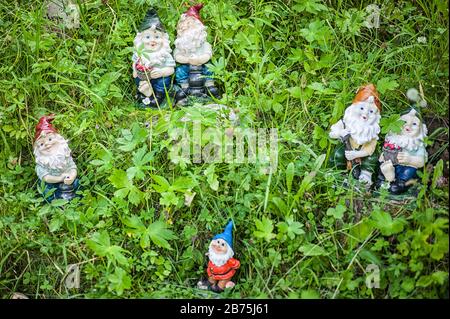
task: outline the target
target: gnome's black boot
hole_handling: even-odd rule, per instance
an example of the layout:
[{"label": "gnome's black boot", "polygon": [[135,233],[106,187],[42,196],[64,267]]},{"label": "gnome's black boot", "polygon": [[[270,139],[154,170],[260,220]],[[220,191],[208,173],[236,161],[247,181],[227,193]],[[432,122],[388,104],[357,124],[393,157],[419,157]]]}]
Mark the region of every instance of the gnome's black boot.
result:
[{"label": "gnome's black boot", "polygon": [[165,97],[165,92],[162,92],[154,91],[154,95],[155,95],[152,100],[150,104],[152,107],[156,108],[161,107],[164,101],[166,96]]},{"label": "gnome's black boot", "polygon": [[380,171],[377,176],[377,179],[375,183],[374,187],[376,190],[380,189],[384,182],[385,182],[385,178],[381,171]]},{"label": "gnome's black boot", "polygon": [[175,97],[175,104],[179,104],[177,103],[181,102],[187,98],[189,94],[189,88],[181,88],[176,92]]},{"label": "gnome's black boot", "polygon": [[408,187],[405,182],[406,181],[400,180],[397,181],[391,184],[391,185],[389,189],[390,193],[397,195],[397,194],[401,194],[407,191]]},{"label": "gnome's black boot", "polygon": [[355,165],[357,166],[354,166],[352,170],[352,174],[353,178],[355,178],[357,181],[359,178],[361,173],[361,169],[360,165]]},{"label": "gnome's black boot", "polygon": [[211,285],[210,288],[210,290],[214,292],[219,293],[223,292],[224,290],[221,288],[216,284],[215,285]]},{"label": "gnome's black boot", "polygon": [[212,95],[214,97],[218,99],[220,98],[220,94],[218,89],[213,85],[209,85],[205,87],[206,89],[206,91],[208,95]]}]

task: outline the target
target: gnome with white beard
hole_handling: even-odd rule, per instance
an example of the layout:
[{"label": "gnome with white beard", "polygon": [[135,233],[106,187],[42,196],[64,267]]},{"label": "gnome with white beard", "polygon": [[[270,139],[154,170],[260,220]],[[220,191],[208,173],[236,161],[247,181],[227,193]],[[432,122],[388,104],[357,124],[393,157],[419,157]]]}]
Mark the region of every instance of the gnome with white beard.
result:
[{"label": "gnome with white beard", "polygon": [[[71,151],[66,140],[58,133],[51,123],[55,117],[53,115],[41,117],[36,127],[35,138],[33,147],[36,163],[36,172],[40,181],[45,181],[44,197],[50,202],[54,199],[64,199],[69,200],[75,197],[75,193],[79,186],[79,181],[77,178],[77,167],[71,155]],[[55,191],[51,194],[48,194],[53,190]]]},{"label": "gnome with white beard", "polygon": [[390,132],[386,135],[382,153],[379,159],[380,163],[379,186],[383,185],[388,188],[390,193],[397,195],[406,192],[410,186],[417,181],[417,169],[424,167],[428,157],[424,141],[427,134],[427,127],[423,122],[419,112],[412,108],[399,117],[404,123],[400,133]]},{"label": "gnome with white beard", "polygon": [[376,170],[378,162],[378,157],[375,153],[380,128],[379,124],[381,116],[381,104],[379,98],[378,92],[373,84],[369,84],[360,88],[352,103],[345,111],[343,119],[331,126],[331,131],[329,135],[331,138],[341,140],[342,144],[337,147],[330,159],[331,164],[340,169],[352,170],[353,177],[368,186],[372,186],[372,176]]},{"label": "gnome with white beard", "polygon": [[172,86],[172,76],[176,64],[171,54],[170,42],[169,37],[158,16],[154,9],[149,9],[134,40],[134,46],[135,52],[133,55],[133,75],[137,88],[137,98],[140,107],[147,108],[147,107],[154,108],[161,107]]},{"label": "gnome with white beard", "polygon": [[200,17],[200,11],[204,4],[198,4],[190,7],[181,17],[177,25],[177,37],[175,41],[174,58],[179,64],[176,69],[175,73],[176,81],[180,88],[177,92],[176,97],[177,104],[185,104],[188,96],[193,96],[205,98],[211,95],[217,98],[219,97],[219,91],[214,85],[212,74],[205,65],[212,58],[212,46],[207,40],[207,35],[206,28]]},{"label": "gnome with white beard", "polygon": [[213,237],[213,238],[209,246],[209,250],[207,254],[209,256],[209,260],[207,268],[208,279],[198,282],[198,288],[203,289],[209,289],[215,292],[221,292],[226,288],[231,288],[235,286],[235,283],[230,280],[235,275],[236,271],[240,266],[239,260],[233,258],[234,254],[233,247],[232,231],[234,222],[230,221],[225,228],[224,232]]}]

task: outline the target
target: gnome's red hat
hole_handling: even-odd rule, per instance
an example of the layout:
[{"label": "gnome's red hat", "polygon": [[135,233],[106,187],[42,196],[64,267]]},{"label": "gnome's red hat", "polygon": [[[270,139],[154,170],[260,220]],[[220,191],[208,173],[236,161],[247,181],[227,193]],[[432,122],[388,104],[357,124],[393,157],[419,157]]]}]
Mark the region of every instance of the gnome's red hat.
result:
[{"label": "gnome's red hat", "polygon": [[187,16],[191,16],[197,18],[201,23],[202,21],[200,17],[200,11],[203,7],[204,5],[203,3],[199,3],[199,4],[194,5],[189,8],[185,13]]},{"label": "gnome's red hat", "polygon": [[40,136],[43,132],[50,132],[55,133],[58,131],[52,126],[51,122],[52,122],[54,118],[54,114],[52,114],[48,116],[42,116],[39,120],[38,124],[36,125],[36,129],[34,141],[36,141]]},{"label": "gnome's red hat", "polygon": [[359,88],[355,97],[353,101],[353,103],[361,102],[364,101],[371,96],[373,96],[375,104],[381,113],[382,109],[381,104],[377,90],[374,84],[370,83],[368,84],[363,86]]}]

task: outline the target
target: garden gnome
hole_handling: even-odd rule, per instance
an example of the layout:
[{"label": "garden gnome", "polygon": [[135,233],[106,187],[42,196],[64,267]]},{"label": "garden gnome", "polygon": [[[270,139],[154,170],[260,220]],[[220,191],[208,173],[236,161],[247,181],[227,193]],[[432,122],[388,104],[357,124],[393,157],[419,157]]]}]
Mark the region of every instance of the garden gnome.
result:
[{"label": "garden gnome", "polygon": [[162,24],[155,10],[150,8],[147,13],[134,40],[134,46],[135,52],[133,55],[133,75],[137,88],[137,99],[140,107],[144,107],[159,108],[164,101],[171,88],[172,82],[172,76],[176,64],[171,54],[170,42],[169,37]]},{"label": "garden gnome", "polygon": [[[35,137],[33,146],[36,163],[36,172],[40,181],[45,181],[44,195],[49,202],[56,198],[69,200],[75,197],[75,193],[79,186],[79,181],[77,178],[77,168],[71,155],[71,151],[66,140],[58,133],[51,123],[54,119],[54,115],[41,117],[36,127]],[[52,189],[56,190],[51,194],[47,196]]]},{"label": "garden gnome", "polygon": [[199,282],[198,287],[202,289],[209,289],[215,292],[221,292],[226,288],[231,288],[235,286],[235,283],[230,280],[235,274],[236,270],[240,267],[240,261],[234,258],[232,234],[233,223],[231,220],[226,226],[224,232],[213,237],[213,238],[210,244],[208,253],[209,259],[207,270],[208,279]]},{"label": "garden gnome", "polygon": [[425,147],[424,140],[427,134],[427,128],[417,110],[412,108],[399,117],[404,123],[400,133],[390,132],[386,135],[382,153],[379,159],[380,164],[379,185],[383,184],[389,187],[389,192],[393,194],[400,194],[405,192],[409,187],[417,181],[417,169],[424,167],[427,160],[427,152]]},{"label": "garden gnome", "polygon": [[207,40],[207,35],[206,28],[200,18],[200,11],[204,4],[197,4],[189,8],[181,17],[177,25],[177,37],[175,41],[174,57],[176,62],[180,64],[176,69],[176,81],[180,88],[176,95],[176,99],[177,103],[184,104],[188,96],[207,97],[211,95],[217,98],[219,95],[218,89],[214,86],[214,82],[212,78],[212,74],[205,65],[212,58],[212,46]]},{"label": "garden gnome", "polygon": [[376,169],[378,162],[378,158],[375,153],[380,128],[379,124],[381,116],[381,104],[379,98],[378,92],[373,84],[368,84],[359,89],[351,105],[345,110],[344,117],[332,126],[329,136],[333,139],[340,139],[343,143],[337,147],[330,159],[331,164],[340,169],[352,169],[352,176],[368,186],[372,186],[372,176]]}]

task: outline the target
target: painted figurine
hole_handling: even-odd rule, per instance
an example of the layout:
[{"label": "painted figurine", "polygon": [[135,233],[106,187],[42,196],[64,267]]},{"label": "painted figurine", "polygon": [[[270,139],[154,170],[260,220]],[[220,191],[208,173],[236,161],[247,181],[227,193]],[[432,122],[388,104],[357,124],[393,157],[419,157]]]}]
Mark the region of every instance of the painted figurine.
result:
[{"label": "painted figurine", "polygon": [[137,99],[140,107],[145,107],[156,108],[161,106],[172,87],[172,76],[176,64],[171,54],[170,42],[169,37],[158,16],[156,10],[150,9],[147,13],[134,40],[134,46],[135,52],[133,55],[133,75],[137,88]]},{"label": "painted figurine", "polygon": [[197,4],[189,8],[181,17],[177,25],[177,37],[175,41],[174,58],[179,64],[176,69],[176,81],[180,88],[177,92],[176,97],[176,103],[185,104],[188,96],[193,96],[205,98],[211,95],[217,98],[219,97],[219,91],[214,85],[212,74],[205,65],[212,58],[212,46],[207,40],[207,35],[206,28],[200,18],[200,11],[204,4]]},{"label": "painted figurine", "polygon": [[419,113],[413,107],[401,116],[401,120],[405,121],[400,133],[389,132],[386,136],[384,141],[382,153],[379,158],[380,168],[378,186],[384,185],[389,188],[389,192],[396,195],[406,192],[410,186],[417,181],[417,169],[424,167],[427,160],[427,153],[424,142],[424,138],[427,134],[427,127],[423,122]]},{"label": "painted figurine", "polygon": [[[53,115],[41,117],[36,127],[35,137],[33,146],[36,163],[36,172],[40,181],[45,181],[44,197],[50,202],[54,199],[64,199],[69,200],[73,199],[76,195],[75,193],[79,187],[79,181],[77,178],[77,167],[71,155],[71,151],[66,140],[58,133],[51,123],[55,116]],[[49,194],[51,190],[56,190],[51,194]]]},{"label": "painted figurine", "polygon": [[352,170],[352,176],[356,179],[368,186],[372,186],[372,177],[378,165],[378,158],[375,152],[380,128],[379,124],[381,116],[381,104],[379,98],[378,92],[373,84],[368,84],[359,89],[351,105],[345,111],[343,119],[331,126],[331,131],[329,136],[334,139],[340,139],[343,143],[337,147],[330,159],[331,164],[340,169]]},{"label": "painted figurine", "polygon": [[235,283],[230,280],[235,275],[236,271],[240,266],[240,261],[234,258],[233,244],[232,235],[233,223],[231,220],[226,226],[224,232],[213,237],[213,238],[209,246],[209,250],[207,254],[209,257],[208,265],[206,271],[207,271],[208,279],[203,280],[198,283],[198,287],[201,289],[209,289],[215,292],[221,292],[226,288],[231,288],[235,286]]}]

